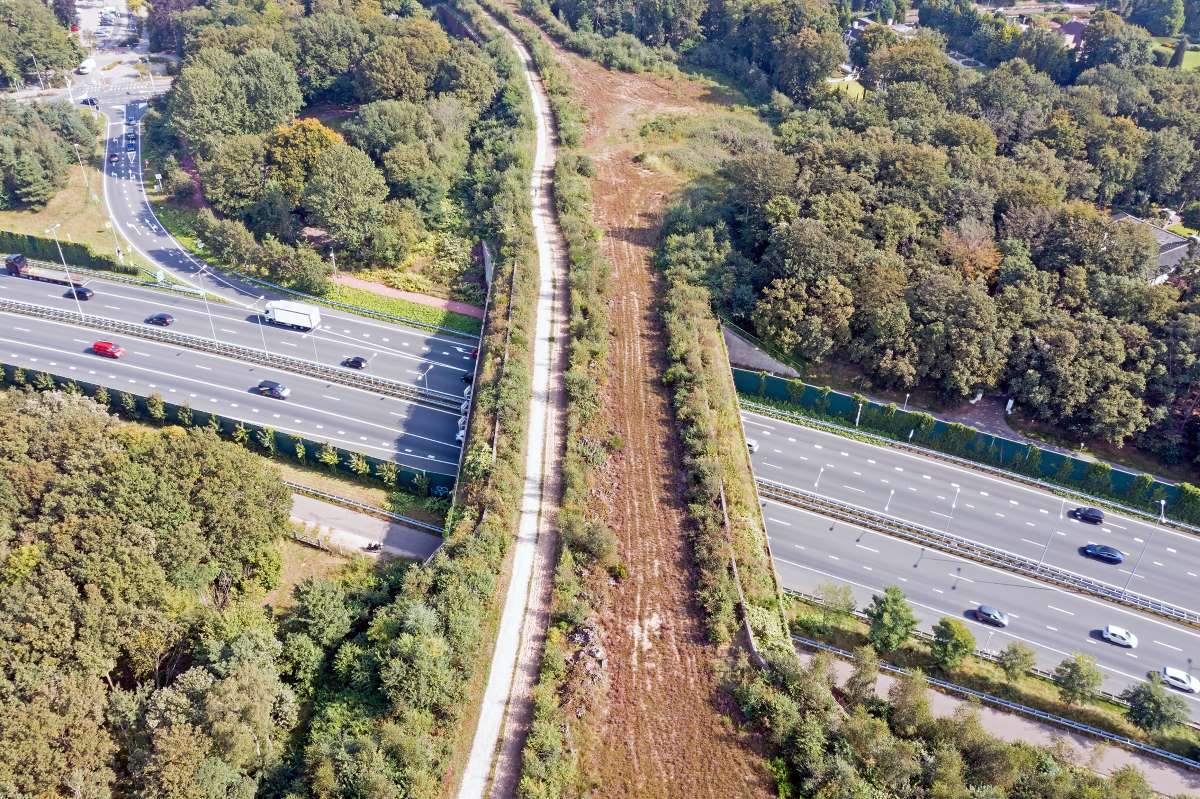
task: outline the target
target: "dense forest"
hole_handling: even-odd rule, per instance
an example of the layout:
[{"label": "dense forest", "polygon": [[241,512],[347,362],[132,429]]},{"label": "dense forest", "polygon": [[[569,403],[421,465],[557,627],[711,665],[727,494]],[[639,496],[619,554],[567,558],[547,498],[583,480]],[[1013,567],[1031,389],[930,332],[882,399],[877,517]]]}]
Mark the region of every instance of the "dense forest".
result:
[{"label": "dense forest", "polygon": [[77,162],[76,146],[83,157],[92,152],[99,130],[99,122],[64,102],[51,104],[2,101],[0,105],[0,210],[21,207],[37,208],[43,206],[65,185],[69,171]]},{"label": "dense forest", "polygon": [[[273,13],[241,5],[187,8],[161,21],[152,13],[151,39],[175,44],[184,59],[177,79],[150,122],[151,139],[161,149],[176,153],[166,167],[166,187],[184,200],[193,196],[193,178],[179,163],[193,163],[206,206],[197,225],[202,238],[224,263],[260,270],[271,278],[309,289],[319,288],[330,266],[309,244],[331,247],[339,267],[400,265],[419,246],[434,254],[433,279],[448,284],[467,265],[468,233],[487,210],[486,184],[491,177],[489,148],[496,128],[508,125],[505,103],[496,103],[501,84],[494,62],[497,50],[450,37],[421,6],[405,5],[389,17],[366,4],[348,9],[316,8],[311,15],[276,19]],[[304,227],[319,229],[323,241],[302,235]]]},{"label": "dense forest", "polygon": [[74,0],[56,0],[53,5],[34,0],[0,0],[0,58],[0,88],[18,88],[27,84],[37,85],[39,72],[44,73],[42,80],[58,81],[62,75],[75,69],[84,58],[84,52],[75,37],[70,34],[67,27],[74,21]]},{"label": "dense forest", "polygon": [[287,525],[288,492],[261,459],[204,431],[152,430],[122,424],[90,399],[69,394],[0,394],[0,795],[15,797],[198,796],[252,796],[257,783],[279,766],[284,744],[297,721],[296,693],[279,674],[280,645],[261,606],[262,592],[279,582],[278,539]]}]

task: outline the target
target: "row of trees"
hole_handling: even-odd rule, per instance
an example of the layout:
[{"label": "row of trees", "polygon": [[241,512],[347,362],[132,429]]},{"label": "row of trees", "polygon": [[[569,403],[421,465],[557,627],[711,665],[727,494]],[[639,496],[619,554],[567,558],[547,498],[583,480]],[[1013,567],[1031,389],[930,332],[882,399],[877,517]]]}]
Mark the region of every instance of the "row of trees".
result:
[{"label": "row of trees", "polygon": [[[882,594],[876,594],[864,611],[869,623],[867,636],[871,649],[858,652],[861,659],[875,662],[874,673],[879,665],[875,655],[895,652],[909,640],[919,623],[900,588],[889,585]],[[1168,692],[1156,674],[1150,679],[1129,687],[1120,696],[1129,703],[1127,714],[1130,721],[1145,732],[1155,735],[1187,721],[1189,711],[1183,699]],[[1053,678],[1063,704],[1068,707],[1082,705],[1096,698],[1103,678],[1094,658],[1075,652],[1054,667]],[[946,672],[952,672],[976,652],[976,641],[968,627],[958,618],[944,617],[934,625],[930,653],[936,666]],[[1026,676],[1035,666],[1035,653],[1027,644],[1013,640],[997,655],[997,662],[1009,683],[1015,683]],[[843,613],[853,610],[852,598],[847,606],[844,596],[837,610]],[[841,596],[849,593],[835,590],[829,593]]]},{"label": "row of trees", "polygon": [[0,210],[15,208],[38,208],[43,206],[65,185],[70,170],[77,162],[76,146],[85,158],[92,152],[99,129],[95,120],[64,102],[51,104],[37,103],[26,104],[9,101],[0,103]]}]

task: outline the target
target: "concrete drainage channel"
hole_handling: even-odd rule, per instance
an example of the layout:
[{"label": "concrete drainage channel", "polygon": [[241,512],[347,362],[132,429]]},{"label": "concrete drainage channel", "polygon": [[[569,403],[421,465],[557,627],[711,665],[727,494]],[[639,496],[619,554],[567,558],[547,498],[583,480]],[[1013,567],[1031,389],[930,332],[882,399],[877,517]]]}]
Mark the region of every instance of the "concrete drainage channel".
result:
[{"label": "concrete drainage channel", "polygon": [[858,506],[826,498],[805,490],[783,485],[761,478],[755,478],[761,496],[894,537],[996,567],[1076,592],[1082,593],[1159,616],[1180,623],[1200,627],[1200,613],[1159,601],[1137,593],[1126,591],[1086,577],[1009,553],[1002,550],[908,522]]},{"label": "concrete drainage channel", "polygon": [[0,299],[0,310],[40,318],[69,323],[175,345],[232,358],[237,360],[280,369],[425,405],[437,409],[458,412],[462,402],[462,397],[364,374],[356,373],[298,358],[272,354],[264,351],[222,343],[196,336],[96,316],[4,299]]}]

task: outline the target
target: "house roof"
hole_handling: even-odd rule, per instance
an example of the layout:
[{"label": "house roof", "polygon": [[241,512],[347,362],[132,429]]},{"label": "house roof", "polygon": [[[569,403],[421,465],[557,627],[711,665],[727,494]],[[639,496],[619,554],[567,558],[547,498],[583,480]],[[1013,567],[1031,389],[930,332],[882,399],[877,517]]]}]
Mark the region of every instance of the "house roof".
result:
[{"label": "house roof", "polygon": [[1189,249],[1189,239],[1153,224],[1125,212],[1119,212],[1113,215],[1113,219],[1119,221],[1126,221],[1145,226],[1152,234],[1158,246],[1157,271],[1156,276],[1161,277],[1173,271],[1187,257]]}]

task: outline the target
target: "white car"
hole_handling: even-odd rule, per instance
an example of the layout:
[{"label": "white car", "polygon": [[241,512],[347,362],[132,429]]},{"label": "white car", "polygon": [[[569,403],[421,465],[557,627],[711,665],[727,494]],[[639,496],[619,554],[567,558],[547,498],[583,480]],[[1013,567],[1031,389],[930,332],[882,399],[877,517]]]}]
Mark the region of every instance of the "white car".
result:
[{"label": "white car", "polygon": [[465,441],[466,432],[467,432],[465,428],[462,428],[457,431],[455,438],[456,442],[460,444]]},{"label": "white car", "polygon": [[748,438],[747,437],[746,442],[749,453],[753,454],[757,452],[759,448],[759,444],[756,439]]},{"label": "white car", "polygon": [[1178,690],[1190,693],[1200,693],[1200,680],[1184,671],[1180,669],[1166,666],[1161,669],[1160,674],[1166,684]]},{"label": "white car", "polygon": [[1137,647],[1138,643],[1137,637],[1131,632],[1123,628],[1113,625],[1108,625],[1101,632],[1103,638],[1107,641],[1116,645],[1133,649]]}]

